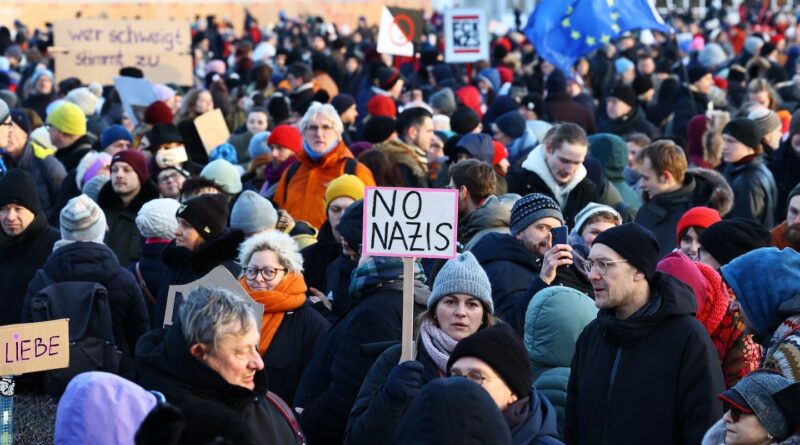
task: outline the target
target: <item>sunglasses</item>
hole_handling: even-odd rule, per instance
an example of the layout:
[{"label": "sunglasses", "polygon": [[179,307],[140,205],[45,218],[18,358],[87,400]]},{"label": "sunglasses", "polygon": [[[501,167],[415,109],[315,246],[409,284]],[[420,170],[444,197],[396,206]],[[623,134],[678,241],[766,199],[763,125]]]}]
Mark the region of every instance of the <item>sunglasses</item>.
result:
[{"label": "sunglasses", "polygon": [[723,412],[727,412],[730,411],[732,420],[735,422],[733,423],[739,422],[740,418],[741,418],[742,414],[751,415],[755,413],[750,410],[743,409],[734,405],[727,403],[723,403]]}]

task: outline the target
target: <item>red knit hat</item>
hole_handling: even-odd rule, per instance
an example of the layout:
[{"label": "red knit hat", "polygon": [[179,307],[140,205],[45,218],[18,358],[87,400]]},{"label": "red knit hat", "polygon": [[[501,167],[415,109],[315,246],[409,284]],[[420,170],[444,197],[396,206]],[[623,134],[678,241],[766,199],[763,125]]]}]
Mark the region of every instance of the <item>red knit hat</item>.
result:
[{"label": "red knit hat", "polygon": [[698,308],[704,307],[707,296],[707,282],[704,276],[691,260],[686,255],[679,251],[674,251],[667,255],[658,262],[656,270],[666,273],[676,278],[691,287],[696,298]]},{"label": "red knit hat", "polygon": [[493,141],[494,153],[492,164],[494,166],[499,164],[503,159],[507,159],[509,154],[507,148],[501,143],[495,140]]},{"label": "red knit hat", "polygon": [[500,66],[496,68],[499,74],[502,84],[508,83],[512,83],[514,79],[514,75],[513,71],[509,68],[504,66]]},{"label": "red knit hat", "polygon": [[702,306],[698,305],[697,318],[705,327],[710,334],[716,331],[726,314],[730,303],[730,291],[727,285],[722,279],[721,274],[709,266],[699,262],[694,263],[706,280],[707,285],[706,290],[706,298],[705,302]]},{"label": "red knit hat", "polygon": [[372,116],[383,116],[395,118],[397,117],[397,108],[395,102],[391,97],[382,95],[375,95],[368,101],[368,113]]},{"label": "red knit hat", "polygon": [[465,106],[474,110],[478,115],[481,119],[483,115],[481,108],[481,97],[480,92],[476,87],[469,85],[458,89],[455,94],[459,102]]},{"label": "red knit hat", "polygon": [[683,231],[691,227],[707,228],[711,225],[721,220],[719,212],[714,209],[700,206],[692,208],[685,212],[678,222],[676,229],[676,239],[679,244],[680,240],[680,236]]},{"label": "red knit hat", "polygon": [[155,101],[146,108],[144,114],[144,122],[151,125],[164,124],[173,124],[173,113],[167,104],[162,101]]},{"label": "red knit hat", "polygon": [[143,153],[137,150],[127,149],[129,150],[124,150],[117,153],[112,157],[111,166],[118,162],[123,162],[128,164],[136,173],[141,183],[143,184],[149,179],[147,161]]},{"label": "red knit hat", "polygon": [[274,144],[291,150],[296,154],[302,150],[302,136],[298,129],[290,125],[283,124],[276,127],[274,129],[268,138],[267,143],[270,146]]}]

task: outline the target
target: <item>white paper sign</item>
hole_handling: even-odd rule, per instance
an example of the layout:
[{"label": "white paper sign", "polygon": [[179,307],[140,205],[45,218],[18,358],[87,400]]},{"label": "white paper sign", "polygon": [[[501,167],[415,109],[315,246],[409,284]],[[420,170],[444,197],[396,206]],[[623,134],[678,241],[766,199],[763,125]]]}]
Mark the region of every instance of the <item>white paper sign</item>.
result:
[{"label": "white paper sign", "polygon": [[487,16],[485,10],[473,8],[446,9],[444,17],[445,59],[445,63],[469,63],[489,59],[489,41],[490,37],[487,26]]},{"label": "white paper sign", "polygon": [[414,56],[414,48],[413,41],[405,34],[397,23],[396,19],[387,7],[383,6],[381,12],[381,18],[380,22],[377,46],[377,52],[381,54],[386,54],[404,56]]},{"label": "white paper sign", "polygon": [[139,122],[143,122],[144,116],[144,110],[157,99],[150,82],[146,79],[119,76],[114,78],[114,85],[120,97],[124,110],[134,125],[138,125]]},{"label": "white paper sign", "polygon": [[427,258],[452,258],[456,255],[458,212],[458,191],[453,189],[367,187],[365,191],[362,248],[363,255]]}]

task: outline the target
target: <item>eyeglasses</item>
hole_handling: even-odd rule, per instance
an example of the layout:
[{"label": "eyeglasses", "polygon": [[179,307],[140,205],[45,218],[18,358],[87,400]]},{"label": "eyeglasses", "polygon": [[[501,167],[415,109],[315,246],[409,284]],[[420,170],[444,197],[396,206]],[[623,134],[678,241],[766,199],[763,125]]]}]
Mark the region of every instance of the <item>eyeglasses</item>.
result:
[{"label": "eyeglasses", "polygon": [[260,272],[265,281],[271,281],[275,279],[277,275],[278,271],[288,272],[288,269],[280,268],[275,268],[267,267],[261,268],[249,267],[245,269],[245,277],[250,281],[256,280]]},{"label": "eyeglasses", "polygon": [[483,385],[484,381],[489,380],[496,379],[496,376],[484,376],[479,372],[475,371],[471,371],[465,374],[458,370],[452,370],[449,375],[449,377],[462,377],[474,382],[480,385]]},{"label": "eyeglasses", "polygon": [[752,410],[743,409],[732,404],[723,402],[723,412],[727,412],[730,411],[730,416],[734,423],[739,422],[742,414],[749,415],[755,414]]},{"label": "eyeglasses", "polygon": [[319,126],[312,124],[306,127],[304,131],[312,134],[317,133],[321,129],[324,133],[328,133],[334,130],[334,127],[330,125],[325,125]]},{"label": "eyeglasses", "polygon": [[608,266],[611,264],[627,262],[629,260],[617,260],[613,261],[603,260],[587,260],[584,264],[584,268],[587,273],[591,273],[592,269],[596,266],[598,271],[600,275],[605,275],[608,270]]},{"label": "eyeglasses", "polygon": [[176,181],[179,177],[179,173],[173,173],[171,174],[170,174],[158,177],[158,183],[161,184],[165,184],[168,182],[172,181]]}]

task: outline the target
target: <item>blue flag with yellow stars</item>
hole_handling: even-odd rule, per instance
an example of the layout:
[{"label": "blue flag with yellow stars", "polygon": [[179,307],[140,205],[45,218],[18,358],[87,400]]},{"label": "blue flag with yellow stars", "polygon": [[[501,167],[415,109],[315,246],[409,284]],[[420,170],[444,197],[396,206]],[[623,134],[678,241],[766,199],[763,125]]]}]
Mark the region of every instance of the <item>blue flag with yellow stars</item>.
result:
[{"label": "blue flag with yellow stars", "polygon": [[667,33],[671,32],[671,28],[666,24],[655,9],[645,0],[542,0],[531,15],[524,30],[525,34],[534,45],[539,55],[563,71],[565,75],[570,76],[575,62],[582,56],[615,39],[624,32],[636,29],[651,29]]}]

